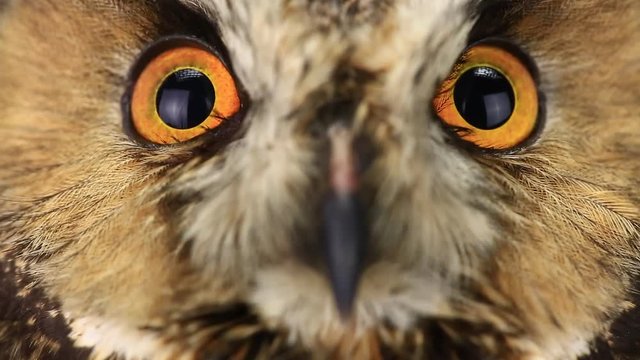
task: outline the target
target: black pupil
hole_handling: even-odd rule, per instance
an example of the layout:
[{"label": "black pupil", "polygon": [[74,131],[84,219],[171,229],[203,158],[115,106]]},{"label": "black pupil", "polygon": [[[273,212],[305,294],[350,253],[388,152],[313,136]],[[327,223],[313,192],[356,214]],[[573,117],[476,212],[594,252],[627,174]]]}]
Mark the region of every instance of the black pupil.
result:
[{"label": "black pupil", "polygon": [[183,130],[195,128],[204,122],[211,114],[216,99],[215,92],[213,85],[207,76],[198,70],[192,69],[183,69],[175,72],[168,77],[161,86],[158,92],[156,102],[157,110],[160,117],[164,123],[173,128]]},{"label": "black pupil", "polygon": [[484,66],[480,66],[471,69],[464,73],[459,79],[455,86],[454,93],[454,99],[457,110],[468,123],[477,128],[485,130],[489,130],[498,128],[506,123],[511,117],[515,108],[515,98],[514,91],[509,81],[499,72],[492,68]]}]

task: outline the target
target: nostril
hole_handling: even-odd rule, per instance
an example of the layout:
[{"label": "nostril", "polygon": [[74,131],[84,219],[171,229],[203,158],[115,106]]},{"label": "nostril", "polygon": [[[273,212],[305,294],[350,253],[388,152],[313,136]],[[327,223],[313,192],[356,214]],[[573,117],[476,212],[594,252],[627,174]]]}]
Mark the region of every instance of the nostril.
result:
[{"label": "nostril", "polygon": [[363,174],[370,168],[374,161],[377,155],[377,151],[375,145],[368,136],[363,135],[359,135],[354,139],[353,143],[354,153],[356,157],[356,169],[358,174]]},{"label": "nostril", "polygon": [[317,122],[321,125],[325,132],[330,128],[338,124],[348,128],[352,127],[360,100],[351,94],[351,96],[338,98],[332,100],[324,104],[318,111]]},{"label": "nostril", "polygon": [[306,101],[308,109],[313,109],[314,115],[307,120],[313,123],[305,125],[309,128],[316,134],[323,136],[329,128],[338,123],[342,123],[349,128],[353,128],[357,119],[358,111],[366,97],[367,85],[374,81],[375,75],[368,71],[353,66],[349,64],[344,64],[338,66],[332,76],[326,84],[310,95]]}]

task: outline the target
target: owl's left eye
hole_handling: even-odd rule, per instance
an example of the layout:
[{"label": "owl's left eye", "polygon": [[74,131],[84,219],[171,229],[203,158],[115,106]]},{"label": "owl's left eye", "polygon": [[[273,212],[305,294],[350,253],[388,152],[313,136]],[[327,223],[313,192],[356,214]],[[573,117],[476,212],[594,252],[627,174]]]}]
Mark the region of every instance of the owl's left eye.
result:
[{"label": "owl's left eye", "polygon": [[170,46],[157,53],[147,62],[135,81],[132,89],[129,109],[133,126],[138,134],[149,142],[160,144],[173,144],[188,141],[220,126],[238,113],[241,107],[241,102],[235,81],[229,70],[218,56],[196,43],[182,43],[175,46]]},{"label": "owl's left eye", "polygon": [[541,115],[540,98],[535,79],[529,66],[523,59],[523,55],[495,43],[487,42],[473,45],[466,51],[450,76],[444,83],[433,102],[434,110],[446,126],[450,128],[463,140],[483,149],[496,150],[508,150],[519,146],[532,137],[539,125]]}]

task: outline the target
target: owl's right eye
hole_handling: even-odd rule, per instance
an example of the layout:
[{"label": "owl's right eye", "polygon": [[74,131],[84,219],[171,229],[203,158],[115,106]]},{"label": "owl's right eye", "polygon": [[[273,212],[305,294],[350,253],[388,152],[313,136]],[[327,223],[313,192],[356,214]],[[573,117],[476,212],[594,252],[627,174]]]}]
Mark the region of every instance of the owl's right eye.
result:
[{"label": "owl's right eye", "polygon": [[219,57],[198,44],[187,43],[165,49],[154,56],[145,66],[135,80],[131,95],[129,112],[133,126],[138,134],[149,142],[157,144],[172,144],[186,142],[218,127],[238,113],[241,107],[240,96],[233,76]]}]

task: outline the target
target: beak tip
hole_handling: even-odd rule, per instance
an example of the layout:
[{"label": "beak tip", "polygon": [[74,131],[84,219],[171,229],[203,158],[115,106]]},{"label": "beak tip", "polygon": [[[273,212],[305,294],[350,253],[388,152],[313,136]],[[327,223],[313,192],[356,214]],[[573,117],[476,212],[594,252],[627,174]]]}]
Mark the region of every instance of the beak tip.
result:
[{"label": "beak tip", "polygon": [[325,242],[330,281],[337,309],[343,318],[347,318],[351,315],[354,302],[356,298],[360,280],[366,239],[365,233],[360,216],[359,204],[354,196],[344,197],[337,196],[329,198],[326,204],[325,213],[326,236]]},{"label": "beak tip", "polygon": [[[353,313],[354,304],[356,296],[355,290],[357,285],[353,284],[353,285],[348,286],[341,289],[338,287],[334,286],[334,296],[337,310],[342,320],[346,322],[350,318]],[[334,282],[334,285],[340,284],[335,282]]]},{"label": "beak tip", "polygon": [[340,308],[342,307],[338,306],[338,313],[340,317],[340,320],[345,324],[349,322],[351,318],[353,311],[354,310],[350,307]]}]

